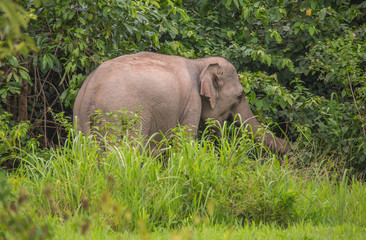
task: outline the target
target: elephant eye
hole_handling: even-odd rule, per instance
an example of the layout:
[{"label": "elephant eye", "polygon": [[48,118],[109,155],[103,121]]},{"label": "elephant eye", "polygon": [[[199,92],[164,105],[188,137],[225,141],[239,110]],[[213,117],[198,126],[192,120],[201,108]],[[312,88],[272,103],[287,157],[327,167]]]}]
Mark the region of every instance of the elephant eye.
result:
[{"label": "elephant eye", "polygon": [[237,95],[237,100],[240,101],[242,100],[244,96],[244,92],[242,92],[238,97]]}]

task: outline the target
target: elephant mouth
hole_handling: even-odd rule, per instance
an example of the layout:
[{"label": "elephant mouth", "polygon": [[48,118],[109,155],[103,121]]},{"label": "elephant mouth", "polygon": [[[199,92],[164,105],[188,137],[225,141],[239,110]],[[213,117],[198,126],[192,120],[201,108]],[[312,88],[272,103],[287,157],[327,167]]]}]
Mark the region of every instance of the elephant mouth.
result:
[{"label": "elephant mouth", "polygon": [[[240,122],[238,117],[237,115],[236,119],[233,114],[229,114],[229,115],[225,121],[229,123],[229,124],[233,124],[234,123],[236,127],[240,127]],[[235,119],[235,122],[234,120]]]},{"label": "elephant mouth", "polygon": [[[228,125],[235,124],[235,127],[241,127],[241,125],[238,117],[235,118],[235,116],[236,115],[230,114],[225,118],[223,118],[223,120],[219,120],[220,124],[222,124],[227,121]],[[201,118],[200,121],[199,126],[199,130],[203,132],[206,127],[207,126],[205,120]],[[235,119],[235,122],[234,120]]]},{"label": "elephant mouth", "polygon": [[226,118],[225,122],[226,121],[229,123],[233,123],[234,119],[233,115],[232,114],[228,114],[230,115]]}]

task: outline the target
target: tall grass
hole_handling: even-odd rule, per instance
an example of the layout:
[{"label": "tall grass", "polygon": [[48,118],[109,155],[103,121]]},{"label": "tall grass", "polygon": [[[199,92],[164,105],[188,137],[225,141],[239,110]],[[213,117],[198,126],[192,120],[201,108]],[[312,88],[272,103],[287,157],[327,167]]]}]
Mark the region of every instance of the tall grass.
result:
[{"label": "tall grass", "polygon": [[[208,134],[209,128],[204,131],[199,140],[192,139],[184,128],[177,128],[169,139],[163,140],[166,144],[160,147],[160,154],[152,154],[147,150],[149,145],[139,138],[125,137],[112,144],[107,137],[102,139],[103,145],[92,136],[86,136],[71,129],[65,144],[42,155],[36,152],[29,154],[15,173],[9,173],[7,184],[15,195],[7,202],[16,202],[17,196],[27,195],[27,199],[19,205],[17,214],[29,216],[36,226],[50,226],[54,235],[61,238],[87,234],[106,237],[113,233],[129,234],[137,231],[141,234],[147,234],[151,232],[179,232],[181,228],[198,229],[204,225],[215,232],[223,231],[230,236],[230,228],[240,229],[246,226],[265,228],[270,226],[293,231],[303,224],[316,228],[316,226],[333,226],[346,224],[357,229],[366,229],[366,193],[365,184],[347,176],[347,172],[339,173],[322,165],[297,168],[295,163],[301,155],[300,151],[291,159],[280,157],[270,152],[253,141],[246,132],[233,126],[222,126],[222,138],[218,139]],[[3,205],[2,214],[13,212]],[[336,175],[344,174],[340,181]],[[11,230],[5,230],[6,234],[11,235]]]}]

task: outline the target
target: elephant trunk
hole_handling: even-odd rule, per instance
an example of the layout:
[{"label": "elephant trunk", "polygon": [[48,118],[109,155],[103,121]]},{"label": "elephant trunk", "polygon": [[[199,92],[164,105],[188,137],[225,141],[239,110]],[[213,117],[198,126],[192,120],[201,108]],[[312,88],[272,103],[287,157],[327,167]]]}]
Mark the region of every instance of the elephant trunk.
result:
[{"label": "elephant trunk", "polygon": [[[244,98],[241,103],[237,106],[237,113],[240,114],[242,122],[245,126],[251,126],[256,141],[262,141],[263,139],[263,135],[261,134],[256,134],[260,127],[261,127],[260,124],[255,117],[252,112],[246,99]],[[291,150],[289,142],[283,139],[275,137],[270,133],[266,133],[264,137],[264,144],[269,147],[272,151],[275,151],[280,153],[285,154]]]}]

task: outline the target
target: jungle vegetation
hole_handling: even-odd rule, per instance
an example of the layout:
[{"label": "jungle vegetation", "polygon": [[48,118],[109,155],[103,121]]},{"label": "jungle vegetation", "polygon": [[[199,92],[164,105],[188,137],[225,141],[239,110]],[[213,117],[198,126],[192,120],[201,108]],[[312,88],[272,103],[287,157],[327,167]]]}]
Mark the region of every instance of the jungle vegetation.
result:
[{"label": "jungle vegetation", "polygon": [[[366,2],[355,0],[275,0],[150,0],[53,0],[0,0],[0,165],[4,170],[0,170],[0,238],[10,239],[83,238],[115,238],[230,239],[244,235],[248,238],[336,238],[365,239],[366,188],[365,184],[366,154]],[[118,139],[111,136],[85,136],[75,129],[71,120],[73,103],[84,79],[101,63],[115,57],[141,51],[150,51],[192,58],[223,56],[235,65],[252,109],[266,128],[291,141],[294,151],[288,156],[276,155],[253,140],[248,132],[227,124],[220,128],[226,138],[218,139],[209,134],[209,127],[202,131],[196,140],[185,135],[184,127],[176,128],[172,139],[165,139],[161,145],[165,154],[150,156],[138,137]],[[99,151],[101,140],[106,151]],[[131,129],[138,116],[133,115]]]}]

